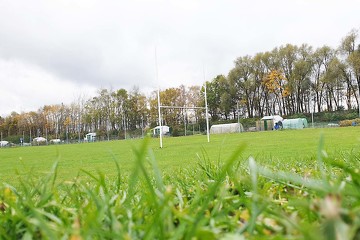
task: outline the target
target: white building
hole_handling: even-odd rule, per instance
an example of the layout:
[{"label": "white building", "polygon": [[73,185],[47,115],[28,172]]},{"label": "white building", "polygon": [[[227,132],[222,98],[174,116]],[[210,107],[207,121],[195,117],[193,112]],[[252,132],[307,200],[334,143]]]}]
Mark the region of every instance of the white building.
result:
[{"label": "white building", "polygon": [[90,133],[86,134],[86,135],[84,139],[85,142],[92,142],[96,141],[96,133]]},{"label": "white building", "polygon": [[[166,135],[170,133],[170,128],[167,126],[161,126],[161,131],[162,135]],[[155,136],[159,136],[160,134],[160,126],[158,126],[154,128],[153,131],[153,135]]]}]

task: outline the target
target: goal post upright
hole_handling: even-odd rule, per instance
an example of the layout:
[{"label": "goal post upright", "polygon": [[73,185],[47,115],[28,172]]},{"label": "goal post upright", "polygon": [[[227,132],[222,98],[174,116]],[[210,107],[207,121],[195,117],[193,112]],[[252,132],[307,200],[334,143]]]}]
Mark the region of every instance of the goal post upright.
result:
[{"label": "goal post upright", "polygon": [[160,97],[160,89],[158,89],[158,108],[159,120],[159,124],[160,130],[159,128],[160,144],[160,148],[164,147],[163,146],[162,137],[162,127],[161,112]]},{"label": "goal post upright", "polygon": [[[162,141],[162,126],[161,113],[160,96],[160,87],[158,87],[158,106],[159,122],[159,126],[160,144],[160,148],[164,147],[163,146]],[[157,82],[159,82],[158,64],[157,61],[157,50],[155,45],[155,62],[156,78]]]},{"label": "goal post upright", "polygon": [[203,64],[203,74],[204,86],[205,104],[205,108],[206,122],[207,136],[208,144],[210,141],[209,124],[208,113],[207,95],[207,84],[205,74],[205,68]]},{"label": "goal post upright", "polygon": [[206,121],[207,137],[207,141],[210,142],[209,126],[208,112],[207,97],[206,82],[205,83],[205,88],[204,86],[205,90],[205,109]]}]

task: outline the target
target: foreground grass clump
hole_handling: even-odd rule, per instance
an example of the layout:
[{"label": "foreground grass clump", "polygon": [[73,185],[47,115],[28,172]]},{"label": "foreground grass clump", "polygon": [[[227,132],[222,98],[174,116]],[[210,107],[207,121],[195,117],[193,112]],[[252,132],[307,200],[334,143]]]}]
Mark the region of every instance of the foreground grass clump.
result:
[{"label": "foreground grass clump", "polygon": [[339,153],[335,160],[327,156],[320,144],[316,160],[315,169],[292,169],[287,172],[261,166],[252,158],[244,162],[239,158],[245,147],[238,147],[226,161],[210,159],[205,150],[199,157],[196,168],[186,168],[172,172],[160,171],[154,156],[148,145],[148,141],[144,141],[139,149],[132,149],[136,157],[134,168],[128,175],[122,175],[118,162],[113,161],[118,175],[114,178],[109,178],[99,171],[97,174],[83,170],[89,178],[76,178],[72,181],[57,182],[57,164],[54,164],[51,172],[42,178],[34,180],[25,178],[20,181],[20,186],[15,188],[9,185],[2,186],[0,196],[0,239],[6,239],[237,239],[356,239],[360,237],[360,184],[359,165],[360,155],[357,151]]}]

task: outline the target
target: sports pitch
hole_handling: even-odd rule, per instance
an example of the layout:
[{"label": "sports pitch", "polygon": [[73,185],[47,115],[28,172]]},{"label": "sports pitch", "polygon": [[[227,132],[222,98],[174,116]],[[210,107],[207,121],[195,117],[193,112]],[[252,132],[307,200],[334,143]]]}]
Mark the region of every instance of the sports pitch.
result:
[{"label": "sports pitch", "polygon": [[[359,150],[360,144],[360,128],[356,127],[292,130],[261,132],[251,132],[231,134],[211,135],[209,144],[205,135],[181,137],[168,137],[163,139],[163,148],[159,149],[159,139],[153,137],[149,142],[149,154],[155,158],[162,172],[170,173],[185,168],[192,169],[196,167],[199,159],[206,157],[211,161],[224,161],[241,145],[245,145],[245,149],[238,157],[240,161],[246,161],[251,156],[255,158],[257,162],[267,166],[272,165],[284,170],[300,163],[310,168],[315,164],[321,136],[324,141],[323,148],[327,153],[335,158],[346,152]],[[48,173],[54,163],[58,161],[58,180],[63,181],[72,179],[77,176],[86,175],[81,171],[95,172],[99,171],[109,177],[117,175],[115,161],[119,164],[122,174],[128,175],[133,170],[135,157],[134,153],[143,140],[139,139],[130,140],[110,141],[90,143],[24,147],[4,148],[0,149],[0,159],[1,163],[0,174],[1,181],[13,185],[17,185],[19,178],[25,179],[29,177],[40,176]]]}]

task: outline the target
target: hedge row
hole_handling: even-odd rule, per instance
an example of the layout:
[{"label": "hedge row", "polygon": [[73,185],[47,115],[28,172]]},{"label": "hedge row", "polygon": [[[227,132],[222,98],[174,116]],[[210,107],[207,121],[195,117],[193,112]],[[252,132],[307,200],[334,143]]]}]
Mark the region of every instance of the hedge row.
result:
[{"label": "hedge row", "polygon": [[339,122],[339,125],[342,127],[346,126],[350,126],[359,125],[360,123],[360,118],[354,118],[356,119],[344,120]]}]

